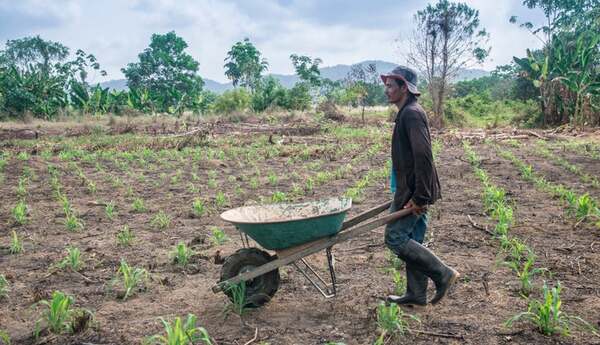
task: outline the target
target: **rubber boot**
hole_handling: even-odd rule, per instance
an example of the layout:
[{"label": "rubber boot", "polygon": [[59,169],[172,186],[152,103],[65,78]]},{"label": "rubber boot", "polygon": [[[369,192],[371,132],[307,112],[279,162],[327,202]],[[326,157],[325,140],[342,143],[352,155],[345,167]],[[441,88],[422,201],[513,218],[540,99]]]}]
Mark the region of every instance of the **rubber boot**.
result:
[{"label": "rubber boot", "polygon": [[428,277],[412,267],[410,264],[406,263],[406,281],[407,279],[406,293],[402,296],[392,295],[388,296],[387,301],[393,303],[400,305],[410,305],[423,306],[427,305],[427,295]]},{"label": "rubber boot", "polygon": [[410,239],[405,245],[400,248],[399,256],[410,265],[434,281],[436,289],[436,293],[430,303],[435,304],[445,297],[451,285],[455,283],[459,276],[458,272],[446,265],[431,251],[414,240]]}]

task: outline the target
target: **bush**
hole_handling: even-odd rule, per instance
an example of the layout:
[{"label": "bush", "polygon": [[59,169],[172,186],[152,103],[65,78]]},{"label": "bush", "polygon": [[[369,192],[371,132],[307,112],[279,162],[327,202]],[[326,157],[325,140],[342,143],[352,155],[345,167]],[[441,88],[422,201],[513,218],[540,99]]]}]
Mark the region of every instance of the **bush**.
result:
[{"label": "bush", "polygon": [[212,110],[217,113],[230,114],[234,112],[241,112],[247,110],[250,106],[251,96],[246,89],[242,88],[237,88],[237,89],[225,91],[222,95],[218,96],[215,101],[212,105]]}]

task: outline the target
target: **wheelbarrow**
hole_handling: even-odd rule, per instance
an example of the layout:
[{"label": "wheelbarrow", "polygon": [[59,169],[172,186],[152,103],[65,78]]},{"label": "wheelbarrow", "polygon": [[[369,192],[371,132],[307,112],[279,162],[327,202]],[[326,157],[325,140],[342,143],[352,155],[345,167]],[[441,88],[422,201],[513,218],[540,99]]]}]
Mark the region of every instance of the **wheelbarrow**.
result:
[{"label": "wheelbarrow", "polygon": [[[390,207],[391,202],[387,202],[364,212],[344,222],[346,214],[353,204],[350,198],[331,198],[312,202],[289,204],[279,204],[241,207],[229,210],[221,214],[222,219],[235,225],[240,232],[243,248],[226,258],[222,267],[220,280],[211,290],[216,293],[222,291],[233,301],[234,297],[234,287],[243,282],[246,306],[251,307],[260,307],[269,301],[277,291],[280,282],[279,267],[291,264],[310,282],[323,297],[328,298],[334,297],[337,291],[335,270],[332,249],[334,245],[340,243],[412,213],[412,208],[403,209],[380,218],[361,224],[367,220],[375,217]],[[328,283],[304,258],[325,249],[330,277]],[[274,252],[274,256],[265,250],[250,246],[249,237],[265,249]]]}]

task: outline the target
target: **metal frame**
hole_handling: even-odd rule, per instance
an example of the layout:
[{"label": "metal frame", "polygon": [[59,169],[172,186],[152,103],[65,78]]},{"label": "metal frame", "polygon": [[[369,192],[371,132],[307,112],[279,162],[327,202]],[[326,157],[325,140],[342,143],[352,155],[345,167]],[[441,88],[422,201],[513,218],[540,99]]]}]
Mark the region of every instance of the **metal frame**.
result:
[{"label": "metal frame", "polygon": [[[294,262],[293,265],[321,294],[321,295],[327,299],[331,298],[336,296],[337,288],[337,282],[335,273],[334,260],[333,255],[331,251],[332,247],[326,247],[326,253],[331,282],[331,283],[326,282],[310,264],[303,258],[298,261]],[[302,262],[306,268],[306,271],[298,266],[298,262]],[[316,280],[310,276],[316,277]]]}]

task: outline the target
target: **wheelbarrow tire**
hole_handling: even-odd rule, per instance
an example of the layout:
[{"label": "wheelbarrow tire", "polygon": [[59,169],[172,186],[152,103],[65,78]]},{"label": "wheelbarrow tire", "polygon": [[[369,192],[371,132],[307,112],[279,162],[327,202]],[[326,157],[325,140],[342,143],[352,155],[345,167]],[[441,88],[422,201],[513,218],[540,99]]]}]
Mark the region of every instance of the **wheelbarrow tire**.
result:
[{"label": "wheelbarrow tire", "polygon": [[[268,253],[257,248],[242,248],[226,258],[222,267],[220,281],[224,281],[232,278],[240,274],[263,265],[275,259],[277,256],[272,256]],[[279,270],[276,269],[251,280],[245,282],[245,286],[246,302],[245,307],[256,308],[266,304],[274,295],[279,287],[280,279]],[[224,289],[224,292],[233,303],[234,299],[231,289]]]}]

